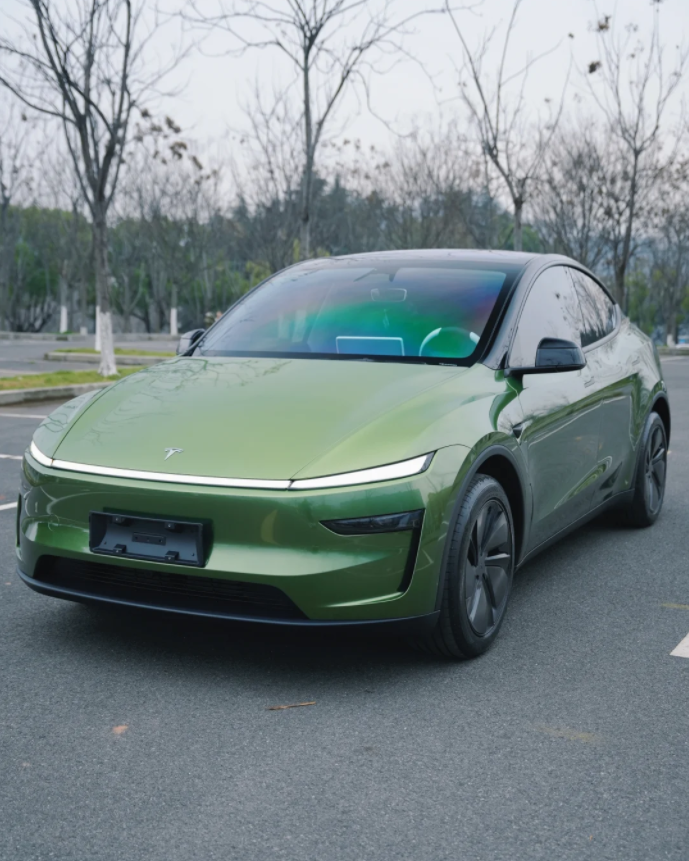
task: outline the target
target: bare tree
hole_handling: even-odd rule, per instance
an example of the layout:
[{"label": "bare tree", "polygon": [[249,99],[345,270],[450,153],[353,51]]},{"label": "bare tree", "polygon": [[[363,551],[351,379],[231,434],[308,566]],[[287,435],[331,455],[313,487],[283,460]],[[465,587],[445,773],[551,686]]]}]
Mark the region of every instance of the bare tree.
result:
[{"label": "bare tree", "polygon": [[639,26],[629,26],[618,32],[610,16],[599,16],[596,29],[601,49],[601,59],[588,63],[587,74],[589,89],[618,145],[619,166],[614,175],[615,188],[611,200],[612,250],[616,299],[626,308],[626,275],[634,250],[636,222],[665,171],[673,165],[678,153],[679,138],[675,136],[672,147],[664,148],[664,124],[673,96],[682,82],[689,56],[687,47],[679,47],[675,64],[670,73],[666,71],[659,29],[660,0],[654,0],[654,18],[647,45],[638,37]]},{"label": "bare tree", "polygon": [[[301,156],[300,175],[300,257],[305,258],[311,255],[311,229],[313,192],[320,148],[346,92],[354,88],[367,94],[371,73],[380,70],[380,57],[401,51],[400,38],[413,20],[432,11],[426,9],[401,17],[395,15],[396,0],[380,0],[376,5],[369,0],[244,0],[218,0],[216,14],[209,13],[207,0],[190,0],[191,12],[187,19],[207,28],[225,28],[237,43],[230,51],[239,55],[252,48],[272,48],[286,57],[294,72],[293,83],[284,89],[291,91],[297,85],[300,93]],[[246,34],[256,28],[260,31],[257,37]]]},{"label": "bare tree", "polygon": [[522,68],[515,72],[508,71],[507,62],[521,0],[515,0],[501,47],[496,80],[485,69],[487,55],[495,36],[495,30],[489,33],[476,49],[472,49],[459,22],[456,10],[445,0],[445,10],[460,41],[464,63],[460,70],[460,94],[475,124],[481,148],[502,180],[511,200],[514,220],[513,243],[514,250],[521,251],[523,243],[523,212],[530,195],[533,182],[539,175],[543,161],[557,128],[564,106],[564,88],[558,102],[547,99],[545,115],[534,119],[527,112],[526,89],[530,72],[536,62],[556,50],[550,49],[535,57],[528,58]]},{"label": "bare tree", "polygon": [[599,130],[592,119],[584,119],[559,130],[544,160],[542,175],[534,190],[534,223],[547,249],[570,256],[593,269],[606,260],[610,247],[610,227],[611,185],[614,166],[612,157],[613,143],[608,134]]},{"label": "bare tree", "polygon": [[31,186],[31,172],[29,166],[31,159],[29,149],[31,134],[34,130],[35,123],[29,123],[25,114],[20,113],[16,105],[11,105],[4,117],[0,118],[0,330],[8,324],[9,281],[15,242],[18,235],[18,223],[10,208],[13,203],[18,203],[17,198]]},{"label": "bare tree", "polygon": [[127,140],[132,110],[149,96],[165,70],[148,71],[144,63],[144,51],[156,26],[154,10],[146,13],[155,22],[150,27],[144,19],[144,0],[80,0],[67,6],[52,0],[23,0],[31,14],[16,40],[6,35],[0,37],[0,82],[26,106],[61,123],[73,166],[91,217],[94,266],[101,347],[100,373],[107,377],[116,373],[112,328],[108,242],[108,214],[115,195]]},{"label": "bare tree", "polygon": [[667,345],[672,346],[677,344],[678,330],[683,308],[687,310],[685,303],[689,293],[689,163],[686,159],[678,160],[667,179],[662,195],[657,222],[657,229],[650,244],[652,264],[651,285],[662,314]]},{"label": "bare tree", "polygon": [[[232,162],[232,174],[241,210],[248,209],[252,215],[252,235],[243,237],[244,241],[249,242],[257,258],[266,262],[273,271],[294,262],[296,238],[299,234],[302,215],[299,190],[296,184],[302,168],[301,119],[295,112],[287,91],[274,91],[266,98],[257,81],[251,100],[244,108],[248,127],[247,133],[239,137],[240,148],[239,157]],[[244,231],[246,220],[240,217],[236,221],[238,231]]]},{"label": "bare tree", "polygon": [[375,191],[382,196],[385,208],[383,235],[387,245],[398,248],[481,247],[491,243],[492,225],[486,223],[482,209],[486,190],[483,186],[482,158],[478,157],[473,142],[467,140],[458,124],[451,123],[445,127],[431,131],[418,129],[397,140],[391,154],[365,153],[362,165],[357,164],[351,180],[358,180],[362,197]]}]

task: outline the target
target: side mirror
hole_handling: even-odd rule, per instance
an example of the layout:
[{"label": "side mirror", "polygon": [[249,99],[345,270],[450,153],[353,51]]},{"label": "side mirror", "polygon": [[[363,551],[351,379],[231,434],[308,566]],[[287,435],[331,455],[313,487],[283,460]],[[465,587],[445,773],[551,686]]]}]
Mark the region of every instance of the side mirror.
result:
[{"label": "side mirror", "polygon": [[176,351],[177,355],[186,355],[198,341],[205,332],[207,330],[199,328],[185,333],[181,336]]},{"label": "side mirror", "polygon": [[581,348],[573,342],[554,338],[545,338],[540,341],[537,351],[535,371],[544,373],[566,371],[579,370],[585,367],[586,361]]},{"label": "side mirror", "polygon": [[553,338],[543,338],[537,348],[535,364],[533,367],[506,368],[506,375],[522,375],[526,373],[552,373],[579,370],[586,366],[586,359],[580,347],[575,342]]}]

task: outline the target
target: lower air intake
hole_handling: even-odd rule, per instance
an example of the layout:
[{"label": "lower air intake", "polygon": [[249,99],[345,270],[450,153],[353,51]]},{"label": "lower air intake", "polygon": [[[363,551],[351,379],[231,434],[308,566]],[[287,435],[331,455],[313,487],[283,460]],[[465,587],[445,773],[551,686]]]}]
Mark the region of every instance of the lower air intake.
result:
[{"label": "lower air intake", "polygon": [[124,602],[160,608],[178,609],[226,615],[289,620],[307,618],[286,594],[274,586],[212,578],[180,573],[170,573],[48,556],[44,556],[39,560],[34,577],[41,582],[59,587],[76,591],[95,598],[110,598]]}]

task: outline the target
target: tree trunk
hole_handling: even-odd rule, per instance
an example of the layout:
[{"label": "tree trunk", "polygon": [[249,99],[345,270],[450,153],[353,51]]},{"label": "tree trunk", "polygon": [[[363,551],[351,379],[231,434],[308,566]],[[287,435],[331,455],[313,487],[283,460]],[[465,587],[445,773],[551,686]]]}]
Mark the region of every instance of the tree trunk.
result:
[{"label": "tree trunk", "polygon": [[666,322],[666,343],[668,347],[674,347],[677,343],[677,319],[675,314],[671,312]]},{"label": "tree trunk", "polygon": [[639,165],[639,154],[635,152],[633,156],[633,165],[630,183],[630,195],[626,226],[623,241],[621,256],[615,268],[615,281],[616,299],[625,314],[628,310],[628,305],[626,289],[626,273],[631,255],[631,247],[636,211],[637,184]]},{"label": "tree trunk", "polygon": [[302,203],[300,249],[300,259],[305,260],[311,256],[311,231],[310,216],[313,176],[314,157],[313,134],[312,111],[310,89],[309,50],[307,47],[304,53],[303,76],[304,119],[305,149],[304,154],[305,158],[302,179]]},{"label": "tree trunk", "polygon": [[130,282],[129,276],[126,272],[121,276],[122,282],[122,291],[123,295],[121,304],[122,322],[122,329],[124,333],[128,333],[130,328],[131,299]]},{"label": "tree trunk", "polygon": [[96,337],[93,346],[97,353],[100,353],[101,344],[100,335],[100,305],[96,305],[96,317],[94,322],[94,326],[96,333]]},{"label": "tree trunk", "polygon": [[514,221],[513,244],[514,251],[522,251],[523,247],[523,225],[522,221],[523,213],[523,203],[520,199],[514,202]]},{"label": "tree trunk", "polygon": [[300,238],[300,259],[305,260],[311,258],[311,240],[310,217],[309,209],[308,205],[305,205],[302,215]]},{"label": "tree trunk", "polygon": [[170,336],[178,336],[178,311],[177,306],[178,302],[177,291],[177,286],[173,282],[171,293],[170,324]]},{"label": "tree trunk", "polygon": [[93,242],[94,268],[96,281],[97,311],[97,321],[100,331],[100,345],[101,359],[98,373],[105,377],[117,374],[117,369],[115,359],[112,326],[107,239],[107,227],[104,213],[94,218],[93,227]]},{"label": "tree trunk", "polygon": [[65,269],[67,265],[63,265],[62,271],[60,275],[59,284],[60,315],[59,328],[59,332],[62,333],[67,332],[69,328],[68,299],[68,287]]},{"label": "tree trunk", "polygon": [[9,328],[9,278],[10,264],[8,215],[9,213],[9,198],[3,194],[0,204],[0,237],[1,241],[0,246],[0,329]]},{"label": "tree trunk", "polygon": [[87,291],[86,280],[82,271],[82,275],[80,280],[79,299],[79,305],[80,309],[79,313],[80,321],[80,333],[84,335],[88,335],[87,303]]}]

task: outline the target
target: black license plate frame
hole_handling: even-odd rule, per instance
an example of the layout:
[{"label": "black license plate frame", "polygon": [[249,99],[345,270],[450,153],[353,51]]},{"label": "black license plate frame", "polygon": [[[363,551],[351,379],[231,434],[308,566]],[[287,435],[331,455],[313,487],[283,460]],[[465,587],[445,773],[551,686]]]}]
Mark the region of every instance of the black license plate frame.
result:
[{"label": "black license plate frame", "polygon": [[121,558],[197,567],[204,567],[206,562],[207,538],[207,525],[199,521],[184,521],[173,518],[159,518],[125,513],[91,511],[89,517],[89,546],[92,553]]}]

